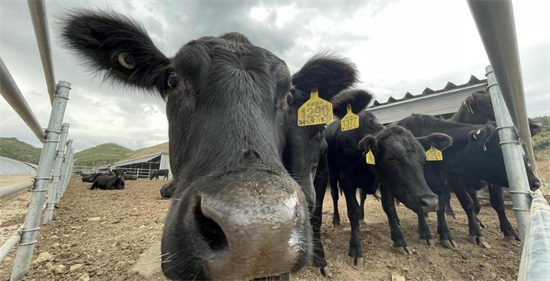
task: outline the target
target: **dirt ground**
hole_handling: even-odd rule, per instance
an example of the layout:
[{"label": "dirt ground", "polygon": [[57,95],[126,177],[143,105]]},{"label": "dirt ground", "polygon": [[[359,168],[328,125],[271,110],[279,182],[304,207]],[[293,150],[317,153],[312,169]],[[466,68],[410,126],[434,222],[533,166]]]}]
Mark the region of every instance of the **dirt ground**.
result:
[{"label": "dirt ground", "polygon": [[[164,280],[160,271],[159,244],[165,214],[169,206],[169,200],[160,200],[159,189],[166,181],[151,181],[144,179],[126,182],[126,189],[113,191],[89,190],[90,183],[82,183],[79,177],[73,177],[59,207],[54,214],[54,219],[50,224],[41,226],[31,268],[24,280]],[[449,218],[448,223],[459,246],[458,250],[445,249],[439,243],[430,248],[417,240],[416,217],[411,211],[402,206],[398,207],[403,234],[415,254],[407,256],[393,252],[388,225],[380,203],[369,197],[367,201],[366,224],[362,225],[362,237],[365,260],[364,268],[358,271],[346,263],[350,230],[344,200],[340,200],[339,208],[342,216],[342,227],[336,228],[331,227],[332,207],[330,192],[326,195],[323,219],[322,236],[333,281],[364,280],[391,280],[399,275],[409,280],[516,280],[521,254],[520,242],[504,239],[500,232],[497,217],[487,201],[482,201],[481,220],[489,227],[484,231],[490,248],[482,248],[467,241],[467,219],[455,198],[452,202],[458,219]],[[6,201],[0,201],[0,230],[10,227],[10,231],[0,232],[1,244],[16,223],[23,221],[23,213],[7,215],[7,210],[15,207],[11,203],[22,205],[28,194],[23,194]],[[11,251],[10,255],[0,266],[0,280],[9,280],[15,251]],[[322,280],[310,267],[290,276],[292,280]],[[430,213],[429,222],[432,233],[436,234],[435,215]],[[514,226],[515,217],[508,201],[507,215]]]}]

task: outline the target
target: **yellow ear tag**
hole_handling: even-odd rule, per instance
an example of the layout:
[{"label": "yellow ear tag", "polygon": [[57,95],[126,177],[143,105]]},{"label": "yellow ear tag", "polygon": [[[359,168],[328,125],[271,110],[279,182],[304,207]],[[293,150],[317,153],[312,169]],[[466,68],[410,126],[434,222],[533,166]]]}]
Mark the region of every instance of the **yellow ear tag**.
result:
[{"label": "yellow ear tag", "polygon": [[484,144],[482,149],[484,150],[482,151],[487,151],[487,148],[485,144]]},{"label": "yellow ear tag", "polygon": [[318,92],[316,89],[311,91],[310,95],[310,99],[306,102],[298,109],[298,113],[297,120],[298,126],[309,126],[314,125],[327,124],[333,120],[332,104],[318,96]]},{"label": "yellow ear tag", "polygon": [[433,144],[426,152],[426,160],[429,161],[442,161],[443,159],[442,152],[434,147],[433,148]]},{"label": "yellow ear tag", "polygon": [[341,120],[341,131],[346,131],[355,129],[359,127],[359,119],[358,115],[357,115],[352,112],[351,105],[347,103],[347,113]]},{"label": "yellow ear tag", "polygon": [[375,158],[371,150],[369,149],[367,153],[366,154],[366,163],[371,165],[375,165]]}]

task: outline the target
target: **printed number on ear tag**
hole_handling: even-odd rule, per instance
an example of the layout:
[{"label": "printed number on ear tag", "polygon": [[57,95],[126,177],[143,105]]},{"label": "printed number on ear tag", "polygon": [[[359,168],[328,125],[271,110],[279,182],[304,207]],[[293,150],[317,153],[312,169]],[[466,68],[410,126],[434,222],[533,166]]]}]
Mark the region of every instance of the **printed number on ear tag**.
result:
[{"label": "printed number on ear tag", "polygon": [[333,120],[333,116],[332,105],[331,103],[319,97],[317,90],[312,90],[310,94],[310,99],[305,103],[298,109],[298,113],[297,120],[298,126],[310,126],[314,125],[327,124]]},{"label": "printed number on ear tag", "polygon": [[359,119],[358,115],[357,115],[352,112],[351,105],[347,103],[347,113],[341,120],[341,131],[346,131],[355,129],[359,127]]},{"label": "printed number on ear tag", "polygon": [[369,149],[367,153],[366,154],[366,163],[371,165],[375,165],[375,158],[371,150]]},{"label": "printed number on ear tag", "polygon": [[442,161],[443,159],[442,152],[434,147],[432,145],[426,152],[426,160],[429,161]]}]

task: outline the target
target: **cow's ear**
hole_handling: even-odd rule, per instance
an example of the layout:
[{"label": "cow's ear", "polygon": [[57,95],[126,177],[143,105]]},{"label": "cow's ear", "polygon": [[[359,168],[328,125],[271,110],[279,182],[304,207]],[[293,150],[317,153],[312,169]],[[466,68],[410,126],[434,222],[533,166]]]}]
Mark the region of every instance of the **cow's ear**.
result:
[{"label": "cow's ear", "polygon": [[470,131],[468,135],[470,142],[475,143],[479,148],[483,148],[483,150],[486,150],[486,144],[494,133],[495,133],[496,129],[492,125],[488,124],[483,127]]},{"label": "cow's ear", "polygon": [[135,21],[114,11],[104,12],[80,9],[74,11],[62,20],[61,37],[67,47],[74,50],[89,66],[90,70],[104,73],[106,78],[119,82],[127,86],[132,86],[149,90],[156,89],[160,91],[166,88],[166,82],[170,73],[169,68],[170,60],[158,50],[142,26]]},{"label": "cow's ear", "polygon": [[376,158],[377,154],[377,142],[374,136],[369,134],[364,137],[360,140],[358,144],[358,148],[362,153],[364,157],[369,150],[370,150]]},{"label": "cow's ear", "polygon": [[296,73],[292,77],[292,83],[295,88],[299,90],[294,97],[294,104],[300,105],[309,99],[309,94],[312,89],[318,89],[319,96],[327,101],[340,92],[352,86],[357,80],[357,71],[354,64],[347,60],[333,55],[330,55],[326,54],[318,54],[313,57]]},{"label": "cow's ear", "polygon": [[416,138],[426,151],[432,147],[432,146],[437,149],[442,151],[452,145],[452,137],[446,134],[440,133],[433,133],[429,135],[422,137],[418,137]]}]

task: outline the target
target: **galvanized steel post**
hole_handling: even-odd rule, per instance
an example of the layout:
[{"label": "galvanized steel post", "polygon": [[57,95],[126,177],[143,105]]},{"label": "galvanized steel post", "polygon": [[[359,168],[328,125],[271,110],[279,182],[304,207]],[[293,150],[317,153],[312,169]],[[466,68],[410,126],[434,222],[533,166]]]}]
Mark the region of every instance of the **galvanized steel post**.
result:
[{"label": "galvanized steel post", "polygon": [[74,148],[72,148],[69,157],[69,164],[67,176],[62,190],[61,197],[63,196],[66,189],[72,177],[73,170],[74,164]]},{"label": "galvanized steel post", "polygon": [[61,187],[57,189],[55,197],[55,204],[58,204],[66,185],[67,181],[68,173],[70,162],[70,154],[72,149],[73,139],[68,139],[66,150],[67,152],[64,157],[61,169],[61,175],[60,177]]},{"label": "galvanized steel post", "polygon": [[44,204],[49,180],[50,179],[56,150],[68,99],[70,88],[70,83],[64,81],[60,81],[57,87],[57,92],[50,117],[44,145],[40,156],[36,179],[32,190],[30,202],[23,227],[21,238],[15,259],[11,276],[11,280],[18,280],[22,279],[29,269],[40,223],[40,218]]},{"label": "galvanized steel post", "polygon": [[53,177],[49,192],[48,193],[48,199],[47,206],[45,211],[43,220],[43,224],[49,223],[52,219],[55,202],[58,188],[59,188],[60,177],[61,167],[64,157],[65,153],[65,149],[67,145],[68,130],[70,125],[67,123],[63,123],[61,131],[61,134],[57,150],[57,152],[53,168]]},{"label": "galvanized steel post", "polygon": [[517,223],[520,238],[523,244],[529,222],[529,214],[531,203],[531,198],[529,185],[524,164],[524,152],[519,142],[513,122],[500,92],[497,81],[491,66],[486,66],[486,74],[488,82],[488,90],[491,96],[500,139],[500,144],[502,148],[507,175]]}]

